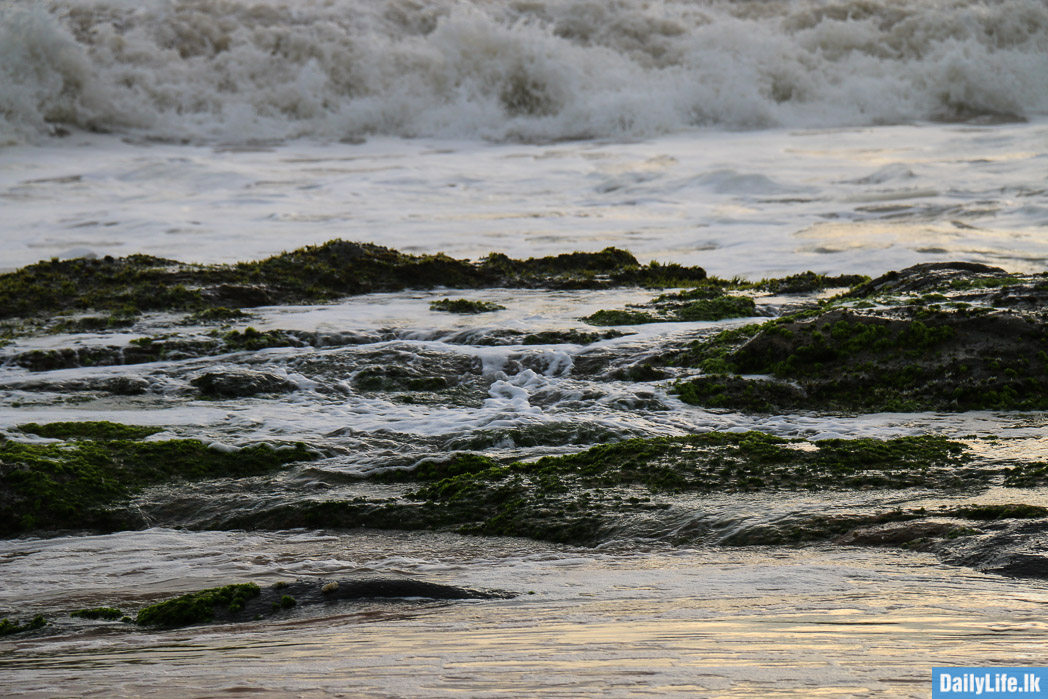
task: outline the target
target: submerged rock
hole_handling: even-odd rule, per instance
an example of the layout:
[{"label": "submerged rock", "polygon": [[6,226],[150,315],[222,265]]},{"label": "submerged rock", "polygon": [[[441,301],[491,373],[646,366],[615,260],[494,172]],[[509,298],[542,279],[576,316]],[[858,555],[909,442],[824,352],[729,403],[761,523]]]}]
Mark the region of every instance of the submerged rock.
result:
[{"label": "submerged rock", "polygon": [[298,385],[284,376],[272,373],[243,369],[232,369],[221,372],[208,372],[193,378],[189,381],[203,396],[226,398],[248,397],[260,394],[286,393],[298,390]]},{"label": "submerged rock", "polygon": [[102,531],[142,528],[149,525],[138,512],[120,507],[136,493],[148,486],[179,480],[252,476],[271,472],[293,462],[315,460],[319,455],[299,443],[279,448],[261,445],[228,450],[215,449],[198,440],[186,439],[149,442],[136,441],[151,429],[107,423],[59,423],[50,425],[25,425],[26,431],[70,438],[68,443],[30,444],[0,440],[0,537],[30,532],[38,533],[66,529],[88,529]]},{"label": "submerged rock", "polygon": [[505,310],[505,306],[491,302],[463,299],[455,299],[446,298],[429,303],[430,310],[459,314],[476,314],[493,312],[501,310]]},{"label": "submerged rock", "polygon": [[504,591],[477,590],[408,579],[375,578],[369,579],[332,581],[325,583],[310,581],[283,582],[264,588],[252,583],[232,585],[191,593],[146,607],[139,611],[135,621],[138,625],[172,628],[205,623],[260,620],[290,609],[367,599],[436,599],[443,600],[466,599],[500,599],[514,596]]},{"label": "submerged rock", "polygon": [[45,627],[48,623],[44,616],[38,615],[24,624],[20,624],[7,618],[0,619],[0,637],[9,635],[18,634],[39,629]]}]

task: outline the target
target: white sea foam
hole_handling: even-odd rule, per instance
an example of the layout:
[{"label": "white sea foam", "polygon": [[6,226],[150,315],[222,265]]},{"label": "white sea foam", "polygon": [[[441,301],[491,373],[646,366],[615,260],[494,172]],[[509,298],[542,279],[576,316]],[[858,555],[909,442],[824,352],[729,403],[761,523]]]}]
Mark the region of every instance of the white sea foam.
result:
[{"label": "white sea foam", "polygon": [[860,0],[783,2],[536,0],[532,2],[437,0],[420,4],[406,0],[72,0],[68,2],[7,2],[0,4],[0,142],[16,142],[69,127],[136,133],[166,139],[247,141],[305,136],[338,140],[378,134],[550,141],[563,138],[646,136],[713,124],[734,127],[864,125],[916,120],[1027,117],[1048,111],[1048,7],[1038,0]]}]

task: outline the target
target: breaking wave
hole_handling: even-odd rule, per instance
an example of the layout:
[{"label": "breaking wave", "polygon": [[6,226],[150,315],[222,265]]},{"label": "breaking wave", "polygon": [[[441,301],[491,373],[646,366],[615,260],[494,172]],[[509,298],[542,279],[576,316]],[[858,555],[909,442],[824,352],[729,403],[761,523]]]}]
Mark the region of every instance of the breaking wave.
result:
[{"label": "breaking wave", "polygon": [[18,143],[75,128],[169,140],[240,141],[304,137],[347,141],[374,135],[537,141],[583,138],[652,136],[700,127],[738,128],[854,126],[929,120],[1013,120],[1048,114],[1048,6],[1042,0],[710,0],[68,0],[53,2],[0,0],[0,143]]}]

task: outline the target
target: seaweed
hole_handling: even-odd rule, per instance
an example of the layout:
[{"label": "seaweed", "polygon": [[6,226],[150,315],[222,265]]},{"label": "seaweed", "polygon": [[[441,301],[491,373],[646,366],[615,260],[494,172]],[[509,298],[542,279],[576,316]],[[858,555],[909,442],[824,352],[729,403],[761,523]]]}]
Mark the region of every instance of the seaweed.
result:
[{"label": "seaweed", "polygon": [[267,445],[255,445],[231,451],[213,449],[201,441],[189,439],[148,442],[110,438],[101,440],[78,439],[68,443],[28,444],[9,441],[0,444],[0,535],[6,536],[29,531],[81,528],[109,531],[144,526],[139,516],[115,507],[145,487],[177,479],[195,480],[220,477],[244,477],[270,472],[292,462],[313,460],[319,456],[299,443],[275,449]]},{"label": "seaweed", "polygon": [[215,608],[221,606],[233,614],[242,611],[247,601],[260,595],[261,591],[258,585],[254,583],[228,585],[187,594],[176,598],[148,606],[138,612],[135,623],[142,626],[177,627],[212,622],[215,617]]},{"label": "seaweed", "polygon": [[0,619],[0,637],[34,630],[42,628],[48,624],[47,620],[41,614],[33,617],[30,621],[21,625],[6,618]]},{"label": "seaweed", "polygon": [[82,422],[60,422],[43,424],[29,423],[19,425],[18,429],[25,433],[34,434],[42,437],[66,440],[74,439],[103,440],[139,440],[165,430],[161,427],[129,425],[104,421],[84,421]]},{"label": "seaweed", "polygon": [[372,244],[333,240],[321,245],[309,246],[261,260],[228,265],[192,265],[146,255],[43,261],[0,276],[0,318],[27,317],[70,311],[108,311],[112,317],[133,317],[146,311],[173,310],[188,312],[191,319],[207,321],[235,319],[238,309],[276,304],[317,303],[357,294],[441,287],[468,289],[503,287],[518,288],[602,288],[618,286],[687,286],[707,278],[702,268],[657,264],[641,265],[629,252],[612,248],[593,253],[579,252],[518,261],[496,253],[476,263],[440,255],[412,255]]},{"label": "seaweed", "polygon": [[109,607],[101,607],[97,608],[82,609],[71,612],[69,617],[93,620],[99,620],[114,621],[123,619],[125,615],[120,609]]}]

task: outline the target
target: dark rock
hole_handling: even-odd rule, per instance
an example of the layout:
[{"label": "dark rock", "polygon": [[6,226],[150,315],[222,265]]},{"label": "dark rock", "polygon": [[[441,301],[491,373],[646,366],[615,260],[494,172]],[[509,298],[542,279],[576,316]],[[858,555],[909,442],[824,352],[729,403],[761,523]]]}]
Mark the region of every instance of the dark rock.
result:
[{"label": "dark rock", "polygon": [[406,600],[429,599],[435,600],[502,599],[513,597],[512,593],[496,590],[478,590],[408,579],[375,578],[370,579],[330,581],[326,583],[311,581],[282,582],[266,588],[250,583],[215,588],[185,595],[146,607],[139,612],[136,622],[140,625],[173,628],[204,623],[258,620],[295,609],[360,600]]},{"label": "dark rock", "polygon": [[228,398],[245,397],[270,393],[288,393],[298,389],[297,384],[280,375],[244,369],[235,369],[220,373],[209,372],[193,378],[190,382],[203,396]]},{"label": "dark rock", "polygon": [[921,293],[938,289],[954,280],[988,277],[999,277],[1007,274],[1003,269],[978,263],[962,262],[943,262],[939,263],[925,263],[912,266],[901,271],[892,271],[855,288],[846,295],[852,297],[863,298],[888,293],[916,292]]}]

